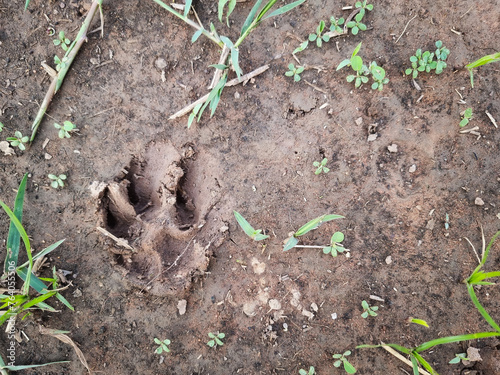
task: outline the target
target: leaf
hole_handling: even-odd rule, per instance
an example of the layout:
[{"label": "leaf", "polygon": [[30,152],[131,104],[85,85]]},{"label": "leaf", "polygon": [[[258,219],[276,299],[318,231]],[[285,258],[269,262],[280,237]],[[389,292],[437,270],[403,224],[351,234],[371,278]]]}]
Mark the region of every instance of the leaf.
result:
[{"label": "leaf", "polygon": [[332,220],[344,218],[343,216],[329,214],[331,215],[324,215],[316,218],[310,221],[301,227],[294,235],[296,237],[302,236],[310,231],[315,229],[324,223]]},{"label": "leaf", "polygon": [[226,17],[227,26],[229,27],[229,18],[233,11],[234,11],[236,4],[236,0],[231,0],[228,6],[228,9]]},{"label": "leaf", "polygon": [[346,360],[344,360],[344,367],[345,371],[349,374],[355,374],[356,372],[356,370],[353,365],[352,365]]},{"label": "leaf", "polygon": [[470,119],[471,118],[473,113],[472,112],[472,108],[467,108],[464,113],[464,115],[465,117]]},{"label": "leaf", "polygon": [[284,247],[283,250],[283,251],[287,251],[291,249],[297,245],[298,243],[298,239],[296,237],[292,236],[287,242]]},{"label": "leaf", "polygon": [[295,49],[292,53],[293,54],[295,54],[302,51],[307,48],[309,42],[307,39],[305,42],[301,43],[301,45]]},{"label": "leaf", "polygon": [[[33,365],[22,365],[8,366],[2,365],[0,366],[0,370],[4,370],[3,369],[11,371],[18,371],[33,368],[41,367],[56,364],[66,363],[70,363],[70,361],[58,361],[56,362],[51,362],[43,364]],[[27,0],[27,3],[29,3],[29,0]]]},{"label": "leaf", "polygon": [[238,49],[235,48],[231,48],[231,61],[234,69],[239,79],[243,73],[239,65],[239,54]]},{"label": "leaf", "polygon": [[357,72],[361,70],[362,68],[363,62],[361,57],[359,56],[353,56],[351,59],[351,66],[353,70]]},{"label": "leaf", "polygon": [[255,230],[241,214],[236,211],[233,211],[235,217],[238,223],[243,230],[249,237],[253,238],[253,237]]},{"label": "leaf", "polygon": [[355,25],[352,29],[352,33],[353,35],[357,35],[359,31],[359,28],[356,26]]},{"label": "leaf", "polygon": [[257,233],[253,239],[256,241],[260,241],[266,239],[270,237],[269,235],[258,234]]},{"label": "leaf", "polygon": [[249,29],[261,4],[263,0],[257,0],[247,17],[244,23],[241,31],[241,35],[245,34]]},{"label": "leaf", "polygon": [[351,64],[351,60],[347,59],[344,60],[338,65],[336,69],[337,71]]},{"label": "leaf", "polygon": [[322,250],[324,254],[328,254],[332,251],[332,247],[331,246],[329,247],[324,247]]},{"label": "leaf", "polygon": [[224,7],[229,0],[219,0],[218,5],[218,17],[220,22],[222,22],[223,13]]},{"label": "leaf", "polygon": [[294,76],[295,73],[292,71],[287,71],[286,73],[285,71],[285,76],[291,77]]},{"label": "leaf", "polygon": [[429,328],[429,327],[428,323],[424,320],[421,319],[411,318],[410,323],[412,323],[424,326],[428,328]]},{"label": "leaf", "polygon": [[283,14],[304,3],[307,0],[299,0],[284,6],[274,11],[268,15],[263,18],[263,20]]},{"label": "leaf", "polygon": [[200,36],[202,35],[203,31],[203,29],[200,29],[198,30],[194,33],[192,38],[191,41],[193,43],[195,43]]},{"label": "leaf", "polygon": [[234,45],[229,38],[228,38],[224,36],[220,36],[221,41],[230,49],[231,49],[235,46]]},{"label": "leaf", "polygon": [[344,239],[344,234],[341,232],[336,232],[332,235],[331,240],[331,242],[334,243],[339,243],[343,241]]},{"label": "leaf", "polygon": [[469,122],[470,121],[466,118],[464,118],[460,121],[459,126],[461,127],[465,127]]}]

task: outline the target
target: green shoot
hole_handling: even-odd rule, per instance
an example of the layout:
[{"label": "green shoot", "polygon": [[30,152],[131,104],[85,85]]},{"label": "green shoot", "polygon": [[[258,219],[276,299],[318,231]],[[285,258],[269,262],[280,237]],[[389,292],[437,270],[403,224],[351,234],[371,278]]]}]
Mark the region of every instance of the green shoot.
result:
[{"label": "green shoot", "polygon": [[323,249],[323,253],[326,254],[330,254],[334,257],[335,257],[339,254],[337,253],[342,253],[346,250],[341,244],[342,241],[344,241],[344,234],[341,232],[335,232],[332,236],[330,241],[330,245],[328,247],[324,247]]},{"label": "green shoot", "polygon": [[226,334],[217,332],[218,333],[213,333],[209,332],[208,335],[211,340],[206,343],[208,346],[212,348],[212,347],[223,346],[224,344],[221,340],[225,338],[225,335]]},{"label": "green shoot", "polygon": [[364,83],[367,83],[369,79],[368,76],[370,74],[370,70],[364,65],[361,57],[357,55],[361,47],[362,43],[359,43],[353,52],[350,59],[345,59],[338,65],[336,69],[337,71],[349,65],[356,73],[356,75],[348,75],[346,79],[348,83],[349,82],[355,82],[355,87],[358,88]]},{"label": "green shoot", "polygon": [[307,223],[301,227],[293,234],[291,238],[289,238],[284,247],[283,251],[287,251],[295,247],[298,243],[298,237],[302,236],[310,231],[318,228],[322,224],[332,220],[345,218],[343,216],[331,214],[327,215],[323,215],[312,220]]},{"label": "green shoot", "polygon": [[233,211],[235,217],[238,223],[245,233],[251,238],[256,241],[264,240],[265,239],[270,238],[268,237],[270,236],[261,234],[262,230],[261,229],[257,230],[254,229],[242,215],[235,211]]},{"label": "green shoot", "polygon": [[447,67],[447,65],[445,61],[449,55],[450,53],[449,49],[448,49],[442,45],[442,41],[439,40],[434,43],[437,48],[435,52],[435,55],[437,59],[435,70],[436,75],[437,74],[441,74],[443,70],[443,69]]},{"label": "green shoot", "polygon": [[462,360],[466,361],[470,359],[468,357],[467,359],[466,353],[457,353],[453,359],[448,362],[450,364],[458,364]]},{"label": "green shoot", "polygon": [[416,324],[429,328],[429,327],[428,323],[424,320],[410,317],[407,321],[410,323]]},{"label": "green shoot", "polygon": [[323,33],[325,29],[325,23],[322,19],[316,29],[316,33],[314,33],[310,34],[308,39],[312,42],[316,41],[317,46],[320,48],[322,47],[322,43],[325,42],[329,42],[330,38],[330,36],[326,34],[324,36]]},{"label": "green shoot", "polygon": [[65,186],[64,181],[65,179],[66,181],[67,177],[64,173],[57,176],[58,175],[50,174],[49,173],[48,178],[53,181],[51,181],[51,187],[55,189],[62,188]]},{"label": "green shoot", "polygon": [[236,0],[219,0],[218,5],[218,17],[220,22],[224,22],[222,21],[224,10],[225,5],[228,3],[228,7],[226,15],[226,21],[229,28],[229,17],[233,11],[236,5]]},{"label": "green shoot", "polygon": [[294,55],[295,55],[295,54],[304,50],[308,47],[309,41],[310,40],[307,40],[305,41],[291,53]]},{"label": "green shoot", "polygon": [[315,370],[316,369],[312,366],[311,365],[308,371],[303,369],[300,369],[299,371],[299,375],[314,375],[316,374]]},{"label": "green shoot", "polygon": [[375,61],[371,63],[369,68],[372,75],[374,82],[371,87],[373,90],[377,90],[382,91],[384,86],[385,85],[389,83],[389,79],[385,78],[386,74],[385,70],[382,67],[378,66],[376,62]]},{"label": "green shoot", "polygon": [[344,18],[335,19],[335,18],[333,15],[330,19],[331,26],[330,27],[330,31],[334,31],[340,34],[344,33],[343,32],[343,28],[341,27],[344,23],[345,22]]},{"label": "green shoot", "polygon": [[364,12],[363,9],[355,16],[354,21],[347,22],[346,27],[351,30],[351,31],[353,35],[357,35],[358,34],[361,29],[361,31],[365,31],[367,30],[367,26],[363,23],[361,22],[364,16]]},{"label": "green shoot", "polygon": [[167,346],[171,344],[171,341],[168,339],[166,339],[162,341],[160,339],[156,338],[154,338],[154,341],[158,346],[155,351],[156,354],[161,354],[164,352],[169,353],[170,351],[169,347]]},{"label": "green shoot", "polygon": [[355,374],[356,370],[354,366],[348,361],[346,357],[350,355],[351,351],[348,350],[342,354],[334,354],[332,357],[337,360],[334,362],[334,366],[338,368],[343,364],[344,370],[349,374]]},{"label": "green shoot", "polygon": [[304,67],[300,66],[295,67],[293,63],[292,63],[288,65],[289,71],[288,71],[284,74],[289,77],[293,77],[295,82],[297,82],[301,80],[300,74],[304,71]]},{"label": "green shoot", "polygon": [[318,175],[323,172],[324,173],[326,174],[327,173],[331,170],[325,166],[328,161],[328,159],[326,158],[322,158],[324,159],[320,162],[316,161],[313,162],[313,166],[316,168],[315,173],[315,175]]},{"label": "green shoot", "polygon": [[[435,70],[435,74],[441,74],[444,69],[447,65],[445,61],[451,52],[445,47],[443,46],[442,42],[439,40],[435,42],[436,49],[437,48],[435,52],[425,51],[423,53],[421,49],[417,49],[416,54],[410,57],[411,67],[406,69],[405,72],[406,75],[411,75],[413,79],[416,79],[420,71],[429,73],[431,70]],[[433,58],[436,57],[436,60]]]},{"label": "green shoot", "polygon": [[69,47],[70,43],[71,45],[71,40],[65,37],[65,35],[64,31],[60,31],[58,35],[58,39],[54,39],[53,42],[53,43],[55,46],[59,46],[60,45],[61,47],[65,52],[68,51]]},{"label": "green shoot", "polygon": [[358,8],[360,8],[360,13],[363,13],[363,16],[366,10],[371,11],[373,10],[373,4],[367,4],[367,0],[365,0],[362,2],[359,1],[355,3],[355,7]]},{"label": "green shoot", "polygon": [[470,121],[473,116],[472,108],[468,108],[463,112],[462,119],[459,124],[460,127],[464,127],[468,125]]},{"label": "green shoot", "polygon": [[469,70],[470,74],[471,85],[472,89],[474,87],[473,80],[473,69],[487,64],[495,62],[500,61],[500,52],[497,52],[497,53],[489,55],[484,56],[477,60],[473,62],[466,65],[466,68]]},{"label": "green shoot", "polygon": [[63,125],[57,124],[59,123],[54,123],[54,127],[59,130],[58,134],[59,138],[63,139],[64,138],[71,138],[71,132],[77,131],[76,126],[70,121],[65,121],[64,120]]},{"label": "green shoot", "polygon": [[17,147],[21,150],[24,151],[26,148],[25,143],[29,142],[29,137],[27,136],[23,136],[21,132],[19,131],[15,131],[15,133],[14,137],[9,137],[5,140],[9,141],[11,146],[13,147]]},{"label": "green shoot", "polygon": [[366,319],[369,316],[375,317],[378,315],[375,311],[379,310],[378,309],[378,306],[370,306],[366,300],[363,300],[362,303],[362,307],[364,311],[361,315],[362,317],[362,318]]}]

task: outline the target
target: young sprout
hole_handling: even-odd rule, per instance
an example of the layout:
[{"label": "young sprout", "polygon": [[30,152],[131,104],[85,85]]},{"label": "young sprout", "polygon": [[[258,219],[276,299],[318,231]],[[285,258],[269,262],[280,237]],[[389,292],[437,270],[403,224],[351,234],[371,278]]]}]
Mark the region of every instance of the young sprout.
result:
[{"label": "young sprout", "polygon": [[62,69],[66,67],[66,63],[68,59],[67,57],[63,57],[62,61],[56,54],[54,57],[54,62],[56,65],[56,71],[60,71]]},{"label": "young sprout", "polygon": [[294,81],[297,82],[301,80],[300,74],[304,71],[304,67],[300,66],[295,67],[293,63],[291,63],[288,65],[289,71],[288,71],[284,74],[289,77],[294,77]]},{"label": "young sprout", "polygon": [[353,21],[348,22],[346,25],[347,28],[350,28],[353,35],[357,35],[360,30],[362,31],[366,31],[367,30],[367,26],[363,23],[361,22],[363,18],[364,14],[363,8],[355,17],[355,20]]},{"label": "young sprout", "polygon": [[487,64],[500,61],[500,52],[497,52],[497,53],[489,55],[484,56],[477,60],[473,62],[466,65],[466,68],[469,70],[470,74],[471,85],[472,89],[474,87],[473,83],[473,69]]},{"label": "young sprout", "polygon": [[407,319],[407,322],[410,323],[417,324],[423,326],[427,328],[429,328],[429,327],[428,323],[424,320],[416,318],[411,317]]},{"label": "young sprout", "polygon": [[332,358],[337,360],[334,362],[334,366],[338,368],[342,363],[344,367],[344,369],[348,374],[353,374],[357,373],[355,367],[351,364],[349,362],[346,357],[350,355],[351,351],[348,350],[342,354],[334,354]]},{"label": "young sprout", "polygon": [[442,41],[438,40],[435,44],[437,48],[435,52],[435,55],[438,61],[436,62],[435,73],[437,74],[441,74],[443,70],[443,69],[447,67],[447,65],[445,61],[450,53],[449,49],[448,49],[442,45]]},{"label": "young sprout", "polygon": [[468,357],[467,359],[466,353],[457,353],[453,359],[449,361],[449,364],[458,364],[462,360],[466,361],[470,359]]},{"label": "young sprout", "polygon": [[366,300],[362,300],[362,305],[364,312],[361,314],[362,318],[366,319],[369,316],[375,317],[378,315],[375,311],[379,310],[378,309],[378,306],[370,306]]},{"label": "young sprout", "polygon": [[21,132],[19,131],[15,131],[15,133],[14,137],[9,137],[5,140],[9,141],[12,147],[17,147],[21,150],[23,151],[27,148],[23,145],[29,141],[29,137],[27,136],[23,136]]},{"label": "young sprout", "polygon": [[315,161],[313,162],[313,166],[316,168],[315,175],[318,175],[322,173],[322,172],[326,174],[327,173],[331,170],[325,166],[328,161],[327,157],[326,159],[325,157],[321,162]]},{"label": "young sprout", "polygon": [[337,71],[341,69],[346,66],[350,66],[356,73],[356,75],[348,75],[346,79],[349,82],[355,82],[355,87],[358,88],[364,83],[367,83],[369,79],[368,76],[370,73],[369,69],[364,65],[361,57],[357,55],[361,47],[362,43],[359,43],[353,52],[350,59],[346,59],[341,62],[336,69]]},{"label": "young sprout", "polygon": [[245,233],[251,238],[256,241],[264,240],[265,239],[270,238],[268,237],[270,236],[261,234],[262,230],[261,229],[257,230],[255,230],[241,214],[235,211],[233,211],[235,217],[238,223]]},{"label": "young sprout", "polygon": [[386,77],[386,73],[384,69],[382,67],[378,66],[376,62],[375,61],[370,64],[370,68],[369,68],[373,78],[374,82],[371,87],[373,90],[377,90],[382,91],[384,86],[385,85],[389,83],[389,79],[387,78]]},{"label": "young sprout", "polygon": [[326,247],[323,248],[323,253],[326,254],[330,254],[330,252],[333,257],[337,257],[338,253],[342,253],[346,250],[345,249],[341,244],[341,243],[344,239],[344,234],[341,232],[335,232],[332,236],[330,242],[330,246]]},{"label": "young sprout", "polygon": [[300,375],[314,375],[316,374],[315,370],[313,366],[310,366],[310,367],[308,371],[303,369],[300,369],[299,372]]},{"label": "young sprout", "polygon": [[337,20],[333,15],[330,19],[331,24],[330,29],[330,31],[334,31],[340,34],[344,33],[343,32],[343,28],[339,27],[343,25],[345,21],[344,18],[340,18]]},{"label": "young sprout", "polygon": [[170,351],[171,350],[167,347],[171,344],[171,341],[168,339],[166,339],[162,341],[157,338],[154,338],[154,341],[158,346],[155,351],[156,354],[160,354],[163,352],[169,353]]},{"label": "young sprout", "polygon": [[294,55],[295,55],[295,54],[304,50],[308,47],[309,41],[310,40],[307,40],[305,41],[291,53]]},{"label": "young sprout", "polygon": [[472,108],[468,108],[463,112],[462,119],[459,124],[460,127],[464,127],[469,124],[469,123],[473,116]]},{"label": "young sprout", "polygon": [[217,332],[218,333],[211,333],[211,332],[207,335],[213,340],[208,341],[207,344],[210,347],[222,346],[225,344],[220,340],[225,338],[225,335],[226,334]]},{"label": "young sprout", "polygon": [[361,13],[364,15],[366,10],[371,11],[373,10],[373,4],[367,4],[367,0],[365,0],[362,2],[359,1],[355,3],[355,7],[357,8],[361,8],[359,13]]},{"label": "young sprout", "polygon": [[300,228],[289,238],[284,247],[283,251],[287,251],[291,249],[296,246],[297,246],[298,242],[298,237],[299,237],[317,228],[324,223],[332,220],[344,218],[343,216],[331,214],[323,215],[312,220],[307,223]]},{"label": "young sprout", "polygon": [[66,39],[64,31],[60,31],[58,37],[58,39],[54,39],[53,42],[55,46],[59,46],[60,45],[64,51],[67,51],[69,47],[68,47],[71,43],[71,42],[67,37]]},{"label": "young sprout", "polygon": [[317,45],[320,49],[322,46],[323,41],[325,42],[329,42],[330,38],[330,36],[325,34],[326,35],[322,35],[325,29],[325,21],[321,20],[316,30],[315,34],[313,33],[309,35],[309,41],[314,42],[315,40]]},{"label": "young sprout", "polygon": [[59,187],[63,188],[65,186],[63,181],[67,179],[67,176],[64,174],[59,174],[61,175],[57,176],[53,174],[49,174],[48,177],[51,181],[51,187],[55,189],[58,189]]},{"label": "young sprout", "polygon": [[54,123],[54,127],[59,130],[58,134],[59,138],[71,138],[71,137],[70,133],[75,131],[77,130],[75,125],[70,121],[65,121],[64,120],[63,125],[57,124],[59,123]]}]

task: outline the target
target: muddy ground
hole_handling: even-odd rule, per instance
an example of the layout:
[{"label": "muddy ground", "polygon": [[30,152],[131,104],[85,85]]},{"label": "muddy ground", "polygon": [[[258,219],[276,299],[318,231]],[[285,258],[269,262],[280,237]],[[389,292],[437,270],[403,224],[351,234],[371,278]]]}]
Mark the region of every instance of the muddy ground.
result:
[{"label": "muddy ground", "polygon": [[[361,374],[408,374],[412,369],[381,349],[354,350],[356,345],[392,342],[411,347],[438,337],[491,330],[470,301],[463,281],[478,263],[464,236],[481,248],[480,223],[488,239],[499,229],[499,133],[484,111],[500,121],[498,66],[493,64],[477,69],[473,90],[463,65],[497,50],[500,36],[498,2],[437,0],[416,2],[374,1],[374,10],[366,15],[367,32],[333,39],[320,49],[313,45],[297,56],[309,67],[298,84],[284,75],[298,41],[314,30],[321,19],[350,15],[341,6],[355,4],[313,0],[282,16],[262,23],[240,47],[240,64],[245,73],[269,63],[270,69],[247,84],[225,89],[216,115],[186,129],[187,117],[169,122],[169,116],[207,92],[219,51],[203,36],[192,46],[193,30],[152,2],[135,0],[104,2],[105,34],[92,33],[75,61],[32,146],[27,151],[0,157],[0,198],[11,206],[23,173],[30,173],[23,222],[37,251],[63,237],[67,241],[49,257],[49,265],[68,271],[72,286],[63,293],[76,309],[74,313],[52,300],[61,313],[36,313],[15,325],[31,339],[17,345],[16,364],[32,364],[68,359],[72,363],[23,371],[27,374],[75,374],[86,373],[70,346],[38,333],[38,325],[71,331],[70,336],[79,345],[93,370],[106,374],[293,374],[314,365],[318,374],[342,374],[333,364],[332,354],[352,350],[350,361]],[[74,38],[89,5],[84,1],[33,1],[25,13],[21,0],[0,5],[0,121],[5,124],[1,140],[20,129],[26,135],[50,82],[40,63],[60,52],[46,31],[49,26]],[[500,374],[499,340],[490,339],[438,347],[424,355],[440,374]],[[380,92],[346,83],[346,72],[334,69],[362,41],[361,56],[368,61],[375,60],[387,70],[390,83]],[[319,249],[297,248],[283,253],[283,239],[307,221],[328,212],[346,217],[326,224],[300,239],[303,245],[325,245],[334,231],[343,231],[350,256],[330,257]],[[419,92],[403,73],[417,47],[431,50],[438,39],[451,50],[447,68],[442,75],[423,74],[418,77]],[[220,33],[235,39],[253,3],[239,2],[231,18],[231,28],[218,22],[216,1],[194,1],[195,8],[204,26],[213,21]],[[259,243],[248,238],[238,226],[231,211],[236,210],[271,237]],[[498,321],[500,312],[499,292],[495,286],[478,289],[479,298]],[[454,354],[464,352],[469,345],[479,348],[484,361],[469,365],[447,365]],[[481,137],[459,133],[460,112],[471,106],[475,114],[470,126],[478,126]],[[80,132],[62,141],[52,123],[71,119]],[[67,187],[57,190],[51,189],[47,174],[68,174]],[[155,355],[154,337],[171,340],[170,354]],[[208,348],[208,332],[225,332],[224,347]],[[361,300],[379,307],[378,317],[362,319]],[[96,227],[126,239],[135,252],[119,247]],[[313,162],[328,158],[329,174],[314,175]],[[486,266],[492,271],[500,266],[500,249],[496,245]],[[405,323],[409,316],[427,320],[431,328]],[[7,215],[3,215],[0,236],[4,242],[8,231]],[[187,311],[181,316],[177,307],[180,300],[187,300]],[[6,353],[6,334],[1,332],[0,353]]]}]

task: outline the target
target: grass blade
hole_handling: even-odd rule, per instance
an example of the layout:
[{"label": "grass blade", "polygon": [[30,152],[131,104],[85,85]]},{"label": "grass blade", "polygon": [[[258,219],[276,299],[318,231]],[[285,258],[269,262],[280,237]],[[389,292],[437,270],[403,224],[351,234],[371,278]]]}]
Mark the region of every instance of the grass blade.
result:
[{"label": "grass blade", "polygon": [[296,237],[302,236],[310,231],[315,229],[321,225],[322,223],[327,222],[332,220],[344,218],[343,216],[337,215],[323,215],[321,216],[316,218],[310,221],[297,230],[297,232],[293,235]]},{"label": "grass blade", "polygon": [[263,0],[257,0],[255,4],[248,15],[244,23],[241,31],[241,35],[245,34],[248,30],[252,23]]},{"label": "grass blade", "polygon": [[[14,268],[17,267],[19,253],[20,243],[20,234],[15,225],[11,220],[7,241],[7,255],[5,260],[4,271],[4,275],[8,274],[9,270],[9,264],[14,263]],[[25,174],[20,184],[15,200],[13,213],[20,222],[22,222],[22,217],[24,200],[26,184],[27,180],[27,174]]]},{"label": "grass blade", "polygon": [[[44,256],[48,254],[54,250],[62,244],[65,240],[66,239],[62,239],[44,249],[32,257],[33,262],[37,260],[39,258]],[[29,263],[30,262],[25,262],[25,263],[19,266],[20,267],[26,267]]]},{"label": "grass blade", "polygon": [[189,13],[191,7],[192,1],[193,0],[186,0],[185,3],[184,13],[184,17],[187,17]]},{"label": "grass blade", "polygon": [[3,370],[17,371],[27,369],[33,368],[46,366],[55,364],[68,363],[71,361],[58,361],[56,362],[52,362],[43,364],[35,365],[24,365],[10,366],[2,365],[0,362],[0,369]]},{"label": "grass blade", "polygon": [[413,351],[413,353],[419,353],[430,349],[435,346],[440,345],[457,342],[493,337],[500,336],[500,332],[479,332],[481,333],[476,333],[445,337],[429,341],[422,344],[416,347]]},{"label": "grass blade", "polygon": [[284,6],[274,11],[268,15],[263,18],[264,19],[265,19],[277,16],[285,13],[302,4],[307,0],[299,0]]},{"label": "grass blade", "polygon": [[419,375],[419,367],[417,358],[412,354],[411,353],[410,357],[412,365],[413,373],[415,375]]},{"label": "grass blade", "polygon": [[415,358],[420,362],[423,367],[433,375],[439,375],[430,365],[424,358],[417,353],[413,352],[412,355],[412,359],[414,355],[414,359]]},{"label": "grass blade", "polygon": [[26,0],[25,5],[24,11],[25,10],[26,11],[29,5],[30,1],[31,0]]},{"label": "grass blade", "polygon": [[241,214],[236,211],[233,211],[235,217],[238,223],[245,233],[250,237],[252,237],[254,234],[255,230]]},{"label": "grass blade", "polygon": [[234,69],[239,79],[243,73],[243,72],[239,65],[239,53],[238,49],[234,48],[231,48],[231,61]]},{"label": "grass blade", "polygon": [[58,292],[54,291],[51,291],[39,296],[24,304],[22,307],[23,310],[29,309],[31,307],[38,304],[39,303],[43,302],[49,298],[53,296]]},{"label": "grass blade", "polygon": [[490,325],[495,330],[500,333],[500,327],[489,314],[481,304],[478,299],[476,294],[475,293],[473,285],[469,284],[467,284],[467,288],[471,299],[474,304],[480,313],[483,317]]},{"label": "grass blade", "polygon": [[223,15],[224,7],[229,0],[219,0],[218,5],[218,17],[220,22],[222,23],[222,19]]}]

